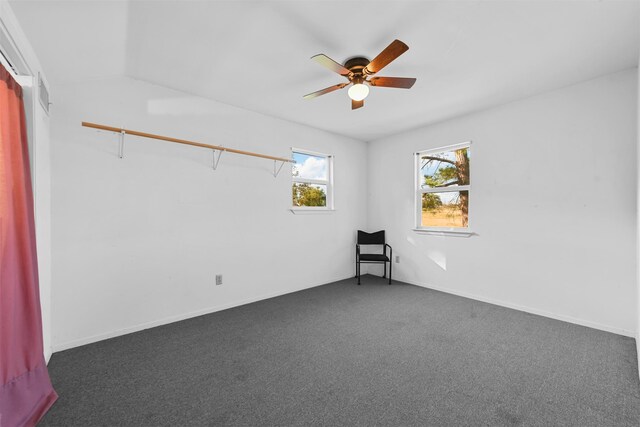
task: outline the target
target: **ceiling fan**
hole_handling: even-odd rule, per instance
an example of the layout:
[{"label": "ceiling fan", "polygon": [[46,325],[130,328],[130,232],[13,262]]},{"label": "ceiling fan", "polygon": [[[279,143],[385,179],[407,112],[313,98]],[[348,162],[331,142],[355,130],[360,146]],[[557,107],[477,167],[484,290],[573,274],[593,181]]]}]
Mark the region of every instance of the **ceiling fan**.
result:
[{"label": "ceiling fan", "polygon": [[396,39],[371,61],[364,57],[353,57],[346,60],[343,66],[324,54],[315,55],[311,59],[346,78],[348,82],[339,84],[305,95],[304,99],[311,99],[343,88],[352,84],[347,93],[352,101],[352,110],[364,107],[364,100],[369,93],[369,86],[374,86],[408,89],[412,87],[416,80],[415,78],[393,77],[371,77],[409,49],[407,45],[401,41]]}]

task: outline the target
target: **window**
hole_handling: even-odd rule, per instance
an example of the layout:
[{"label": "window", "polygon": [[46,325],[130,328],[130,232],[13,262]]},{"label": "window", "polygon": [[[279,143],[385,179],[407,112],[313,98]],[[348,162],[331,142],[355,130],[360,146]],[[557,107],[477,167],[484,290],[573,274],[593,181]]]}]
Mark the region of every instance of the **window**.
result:
[{"label": "window", "polygon": [[416,223],[418,230],[465,232],[469,231],[469,199],[471,190],[470,175],[470,142],[416,153],[416,173],[417,177],[416,196]]},{"label": "window", "polygon": [[333,207],[333,181],[332,177],[333,161],[333,157],[329,155],[300,150],[296,149],[292,149],[292,157],[294,161],[292,168],[292,203],[293,209],[324,210],[331,210]]}]

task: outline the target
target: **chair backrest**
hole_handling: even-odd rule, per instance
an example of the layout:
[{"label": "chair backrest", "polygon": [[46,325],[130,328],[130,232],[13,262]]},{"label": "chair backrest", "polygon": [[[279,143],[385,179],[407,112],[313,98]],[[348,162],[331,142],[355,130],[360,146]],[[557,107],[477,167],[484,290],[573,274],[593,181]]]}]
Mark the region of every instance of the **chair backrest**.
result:
[{"label": "chair backrest", "polygon": [[385,245],[385,231],[383,230],[376,232],[372,233],[368,233],[358,229],[357,239],[357,243],[361,245]]}]

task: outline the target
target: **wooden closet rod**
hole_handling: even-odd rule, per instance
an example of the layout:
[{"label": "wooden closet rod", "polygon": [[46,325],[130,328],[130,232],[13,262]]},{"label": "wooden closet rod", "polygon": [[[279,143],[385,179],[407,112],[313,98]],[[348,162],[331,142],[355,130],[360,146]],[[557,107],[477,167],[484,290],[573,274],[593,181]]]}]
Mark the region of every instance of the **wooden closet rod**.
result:
[{"label": "wooden closet rod", "polygon": [[207,144],[181,139],[159,135],[148,133],[114,127],[87,122],[82,122],[82,126],[96,129],[121,133],[142,137],[160,140],[199,147],[207,148],[215,150],[268,159],[283,162],[293,162],[293,160],[285,158],[273,156],[252,152],[246,151],[225,147]]}]

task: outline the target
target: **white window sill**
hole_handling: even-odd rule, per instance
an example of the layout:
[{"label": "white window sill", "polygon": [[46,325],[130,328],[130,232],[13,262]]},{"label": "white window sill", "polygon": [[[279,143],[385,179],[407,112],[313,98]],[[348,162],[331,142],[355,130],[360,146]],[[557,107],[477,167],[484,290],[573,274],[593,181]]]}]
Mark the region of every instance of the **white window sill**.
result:
[{"label": "white window sill", "polygon": [[413,231],[417,233],[422,234],[441,236],[465,237],[469,237],[477,234],[469,230],[464,230],[442,229],[443,230],[436,229],[432,229],[414,228]]},{"label": "white window sill", "polygon": [[330,214],[336,211],[334,210],[336,209],[316,209],[306,208],[308,209],[302,208],[293,208],[289,210],[294,214],[298,215],[321,214]]}]

